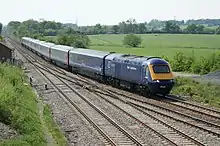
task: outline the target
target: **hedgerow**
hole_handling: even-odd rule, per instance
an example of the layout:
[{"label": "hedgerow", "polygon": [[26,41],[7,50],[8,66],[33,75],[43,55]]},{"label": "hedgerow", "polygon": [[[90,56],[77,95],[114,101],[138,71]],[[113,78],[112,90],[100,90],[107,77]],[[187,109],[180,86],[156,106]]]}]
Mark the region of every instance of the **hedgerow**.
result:
[{"label": "hedgerow", "polygon": [[194,52],[189,56],[184,55],[182,52],[177,52],[173,59],[171,59],[165,56],[163,56],[161,57],[168,61],[171,65],[173,71],[180,72],[189,72],[199,74],[206,74],[210,72],[216,71],[216,70],[220,69],[220,53],[214,53],[206,57],[202,56],[198,59],[195,58],[194,53]]}]

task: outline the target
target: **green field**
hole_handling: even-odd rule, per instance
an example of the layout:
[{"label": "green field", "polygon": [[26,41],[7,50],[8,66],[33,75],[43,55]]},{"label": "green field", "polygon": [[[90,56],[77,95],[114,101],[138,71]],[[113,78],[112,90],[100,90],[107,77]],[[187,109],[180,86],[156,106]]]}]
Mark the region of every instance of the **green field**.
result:
[{"label": "green field", "polygon": [[122,41],[125,35],[93,35],[89,36],[90,40],[91,40],[91,44],[90,48],[98,50],[113,51],[121,53],[127,53],[139,55],[145,55],[160,56],[164,55],[169,57],[173,57],[174,56],[176,52],[182,52],[187,55],[191,55],[192,51],[194,51],[196,57],[202,56],[206,56],[211,54],[214,52],[219,52],[220,54],[220,35],[196,35],[182,34],[184,35],[176,34],[177,35],[160,34],[156,35],[152,34],[143,34],[145,35],[141,35],[141,36],[143,40],[142,44],[140,48],[127,48],[123,46]]}]

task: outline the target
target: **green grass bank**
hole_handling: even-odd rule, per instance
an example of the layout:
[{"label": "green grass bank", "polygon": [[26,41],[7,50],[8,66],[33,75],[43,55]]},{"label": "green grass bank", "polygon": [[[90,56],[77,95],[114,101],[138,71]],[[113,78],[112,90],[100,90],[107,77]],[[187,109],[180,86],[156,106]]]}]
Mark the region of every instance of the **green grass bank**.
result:
[{"label": "green grass bank", "polygon": [[198,102],[209,105],[210,106],[220,108],[220,86],[208,83],[201,83],[189,78],[177,77],[176,79],[176,83],[174,87],[171,92],[172,94],[177,95],[182,95],[191,97],[188,99],[190,100],[196,101]]},{"label": "green grass bank", "polygon": [[0,64],[0,118],[0,122],[4,123],[18,132],[18,136],[14,139],[10,139],[0,140],[0,146],[34,146],[32,145],[41,146],[47,146],[47,139],[45,138],[44,127],[43,129],[42,119],[45,120],[46,125],[45,126],[49,127],[51,134],[56,128],[56,133],[61,133],[57,130],[56,125],[53,120],[48,106],[44,111],[46,111],[43,115],[44,118],[40,119],[39,109],[37,101],[37,97],[30,86],[26,83],[27,77],[21,69],[17,67],[4,64]]}]

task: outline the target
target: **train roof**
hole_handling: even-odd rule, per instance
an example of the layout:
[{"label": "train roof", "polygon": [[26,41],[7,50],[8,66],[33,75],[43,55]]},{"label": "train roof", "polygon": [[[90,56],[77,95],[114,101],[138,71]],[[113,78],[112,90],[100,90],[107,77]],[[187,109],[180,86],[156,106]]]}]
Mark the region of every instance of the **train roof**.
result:
[{"label": "train roof", "polygon": [[40,41],[39,44],[40,45],[47,47],[53,46],[56,45],[56,44],[48,42]]},{"label": "train roof", "polygon": [[22,37],[22,39],[27,40],[32,40],[32,38],[26,37]]},{"label": "train roof", "polygon": [[52,46],[51,49],[64,50],[73,50],[74,48],[74,47],[62,45],[54,45],[56,46]]},{"label": "train roof", "polygon": [[147,64],[160,65],[164,65],[167,64],[165,65],[169,64],[167,61],[161,58],[154,58],[150,59],[147,63]]},{"label": "train roof", "polygon": [[33,42],[38,42],[38,43],[42,41],[35,39],[31,39],[28,41]]},{"label": "train roof", "polygon": [[86,49],[80,48],[76,48],[78,49],[71,50],[70,53],[74,53],[84,55],[96,57],[100,57],[99,58],[101,57],[102,58],[110,53],[110,52],[101,51],[95,50]]},{"label": "train roof", "polygon": [[115,58],[117,58],[124,55],[125,54],[114,53],[109,55],[105,58],[111,60],[115,60]]},{"label": "train roof", "polygon": [[151,64],[155,64],[157,60],[163,60],[159,57],[147,56],[141,56],[129,54],[110,54],[112,55],[108,55],[110,56],[106,58],[111,59],[118,62],[130,63],[131,64],[141,65],[149,63]]}]

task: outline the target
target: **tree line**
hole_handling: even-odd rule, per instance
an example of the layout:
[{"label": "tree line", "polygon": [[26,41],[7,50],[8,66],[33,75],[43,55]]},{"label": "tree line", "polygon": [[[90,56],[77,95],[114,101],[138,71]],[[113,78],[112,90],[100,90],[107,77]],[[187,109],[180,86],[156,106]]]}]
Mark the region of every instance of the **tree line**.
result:
[{"label": "tree line", "polygon": [[32,35],[39,36],[49,36],[64,35],[68,28],[70,28],[77,32],[87,35],[106,34],[126,34],[133,33],[137,34],[158,33],[175,33],[198,34],[220,34],[220,19],[203,19],[183,21],[178,21],[172,20],[166,21],[162,21],[154,19],[149,22],[137,23],[135,19],[129,19],[125,21],[120,22],[116,25],[105,25],[97,24],[93,26],[78,26],[75,24],[70,23],[64,24],[59,22],[42,20],[38,21],[30,19],[23,22],[16,21],[12,21],[8,23],[7,28],[7,33],[12,34],[19,37],[22,36],[28,36]]},{"label": "tree line", "polygon": [[86,34],[92,35],[93,34],[126,34],[133,33],[138,34],[157,33],[175,33],[182,34],[180,33],[189,34],[220,34],[220,23],[218,27],[218,25],[213,24],[213,26],[204,25],[204,24],[189,23],[185,23],[181,21],[177,21],[171,20],[167,21],[153,20],[148,23],[147,22],[141,23],[137,23],[135,19],[128,19],[130,20],[120,22],[118,25],[109,26],[98,24],[94,26],[83,26],[78,28],[78,30]]}]

